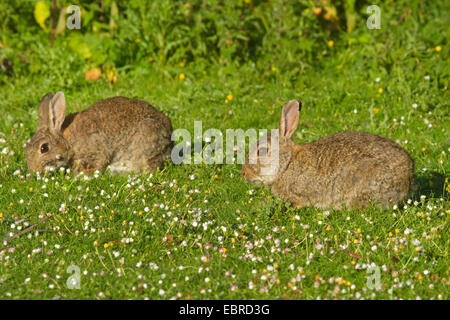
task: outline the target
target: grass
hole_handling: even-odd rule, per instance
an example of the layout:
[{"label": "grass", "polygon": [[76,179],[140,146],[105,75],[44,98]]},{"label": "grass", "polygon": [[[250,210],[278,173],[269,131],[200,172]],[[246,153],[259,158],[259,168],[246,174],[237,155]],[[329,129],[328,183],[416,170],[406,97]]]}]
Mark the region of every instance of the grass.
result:
[{"label": "grass", "polygon": [[[448,48],[444,41],[439,51],[425,36],[427,28],[416,31],[411,23],[393,29],[389,45],[379,42],[348,45],[350,39],[336,39],[323,62],[306,68],[301,74],[293,75],[281,64],[270,66],[212,67],[206,71],[190,67],[164,70],[145,68],[119,73],[117,84],[111,85],[103,81],[86,83],[76,75],[66,78],[41,79],[26,75],[0,88],[0,224],[0,235],[3,240],[37,222],[48,213],[53,216],[33,230],[0,245],[0,298],[5,299],[171,299],[449,299],[450,267],[448,255],[449,241],[449,164],[450,140],[448,93]],[[208,128],[276,128],[283,103],[292,98],[302,99],[303,105],[299,128],[293,138],[300,144],[343,130],[366,131],[391,138],[405,148],[415,160],[417,189],[408,201],[393,210],[322,210],[311,208],[294,208],[273,195],[265,187],[253,187],[240,176],[240,165],[176,165],[168,163],[158,173],[115,177],[106,173],[88,177],[73,177],[62,172],[41,176],[29,175],[22,147],[36,128],[38,101],[46,92],[64,90],[70,111],[84,109],[97,100],[116,95],[135,97],[149,101],[172,118],[174,128],[186,128],[192,133],[195,119],[203,121],[203,132]],[[66,284],[72,262],[81,272],[80,289],[69,289]],[[381,289],[370,289],[368,285],[374,274],[367,270],[379,266]]]}]

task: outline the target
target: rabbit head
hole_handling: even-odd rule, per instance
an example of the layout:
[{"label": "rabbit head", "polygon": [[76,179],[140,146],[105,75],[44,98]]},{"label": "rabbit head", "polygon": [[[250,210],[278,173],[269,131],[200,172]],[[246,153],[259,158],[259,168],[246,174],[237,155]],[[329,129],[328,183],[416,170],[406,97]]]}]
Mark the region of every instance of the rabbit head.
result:
[{"label": "rabbit head", "polygon": [[65,119],[65,110],[66,106],[65,99],[63,92],[57,92],[54,96],[50,93],[46,94],[42,99],[39,106],[39,120],[38,129],[25,147],[25,151],[29,170],[36,171],[52,170],[63,167],[67,167],[70,157],[71,152],[69,144],[63,136],[61,128]]},{"label": "rabbit head", "polygon": [[269,186],[274,182],[279,174],[285,170],[290,162],[294,150],[295,142],[290,138],[296,129],[298,124],[301,107],[301,102],[297,100],[292,100],[284,105],[281,114],[278,130],[272,130],[271,134],[263,137],[256,144],[251,147],[245,163],[242,169],[242,173],[246,180],[250,181],[251,183],[258,184],[262,183]]}]

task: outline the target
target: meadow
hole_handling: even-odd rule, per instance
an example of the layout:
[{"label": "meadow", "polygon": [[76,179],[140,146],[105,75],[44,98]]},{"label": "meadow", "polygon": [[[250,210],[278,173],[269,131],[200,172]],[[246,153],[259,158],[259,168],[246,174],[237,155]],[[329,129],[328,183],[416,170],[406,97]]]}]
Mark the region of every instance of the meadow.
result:
[{"label": "meadow", "polygon": [[[219,2],[211,1],[207,4],[224,10],[234,22],[215,26],[219,42],[209,43],[208,24],[192,23],[186,42],[176,42],[185,35],[172,34],[188,9],[192,15],[220,14],[196,3],[177,5],[161,0],[159,11],[139,10],[139,1],[131,1],[128,10],[120,6],[115,28],[92,24],[99,13],[95,10],[84,34],[91,56],[83,56],[69,40],[71,30],[56,36],[53,48],[46,32],[32,19],[36,1],[25,1],[31,9],[2,3],[0,10],[12,20],[1,19],[0,58],[12,61],[13,69],[3,60],[0,82],[0,299],[449,299],[450,269],[449,257],[450,185],[449,57],[447,15],[450,8],[446,1],[423,2],[419,1],[377,2],[382,9],[380,30],[366,28],[365,4],[354,8],[355,27],[335,26],[317,10],[321,4],[304,2],[300,9],[289,1],[284,12],[280,1],[267,2],[275,8],[265,8],[265,1],[237,1],[257,20],[244,20],[236,8],[223,9]],[[168,160],[160,170],[152,174],[113,176],[104,171],[88,176],[61,171],[38,175],[28,172],[23,147],[36,129],[39,101],[46,92],[65,92],[69,112],[81,111],[96,101],[116,95],[144,99],[171,117],[174,128],[185,128],[193,133],[194,121],[201,121],[205,129],[276,129],[283,104],[292,98],[303,101],[299,127],[293,137],[297,143],[306,143],[340,131],[364,131],[388,137],[406,149],[415,161],[416,190],[406,202],[391,209],[341,210],[293,207],[263,187],[252,186],[241,175],[241,165],[173,164]],[[155,24],[153,36],[166,29],[167,43],[150,40],[147,32],[134,35],[132,24],[140,19]],[[226,36],[233,23],[256,36]],[[14,28],[14,10],[29,17]],[[294,22],[289,9],[302,11]],[[145,14],[161,16],[160,21],[145,19]],[[285,29],[273,36],[271,27]],[[171,21],[170,10],[181,10]],[[255,26],[259,18],[266,34]],[[265,10],[276,10],[273,19]],[[146,25],[136,25],[137,32]],[[105,29],[95,34],[95,27]]]}]

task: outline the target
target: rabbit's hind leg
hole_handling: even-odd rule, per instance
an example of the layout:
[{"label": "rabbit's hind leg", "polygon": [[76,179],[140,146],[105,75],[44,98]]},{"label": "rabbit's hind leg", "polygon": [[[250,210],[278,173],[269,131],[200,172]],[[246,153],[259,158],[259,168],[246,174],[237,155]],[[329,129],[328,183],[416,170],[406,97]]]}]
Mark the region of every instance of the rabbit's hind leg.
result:
[{"label": "rabbit's hind leg", "polygon": [[143,171],[154,172],[157,168],[161,167],[162,162],[170,155],[172,143],[171,138],[171,132],[155,119],[147,118],[140,122],[138,129],[131,139],[131,142],[127,151],[128,156],[127,157],[126,167],[132,171],[139,172]]}]

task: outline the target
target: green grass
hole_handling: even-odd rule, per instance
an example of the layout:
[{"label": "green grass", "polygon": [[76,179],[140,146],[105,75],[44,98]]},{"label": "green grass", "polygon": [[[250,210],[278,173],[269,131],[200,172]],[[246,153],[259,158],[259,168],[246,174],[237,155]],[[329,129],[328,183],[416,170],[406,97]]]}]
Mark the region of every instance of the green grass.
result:
[{"label": "green grass", "polygon": [[[101,80],[85,84],[81,74],[65,76],[64,61],[55,68],[55,78],[46,78],[26,75],[0,86],[0,238],[14,234],[39,221],[48,213],[53,215],[34,230],[0,245],[0,299],[144,299],[318,299],[449,299],[450,267],[448,253],[449,243],[450,185],[448,180],[450,143],[448,80],[449,66],[447,37],[435,43],[429,29],[438,34],[442,17],[435,11],[427,25],[414,17],[400,25],[376,34],[352,33],[336,40],[321,63],[307,66],[304,71],[294,74],[282,63],[264,66],[211,66],[206,72],[194,65],[185,68],[173,67],[163,70],[153,67],[119,71],[117,84],[111,85]],[[118,94],[147,100],[171,117],[174,128],[185,128],[192,132],[195,120],[203,121],[203,129],[252,128],[276,128],[282,106],[288,99],[302,99],[303,105],[299,127],[293,138],[299,143],[305,143],[333,133],[346,130],[370,132],[391,138],[405,148],[415,160],[417,190],[406,203],[394,210],[322,210],[311,208],[294,208],[271,194],[267,188],[252,186],[240,176],[241,165],[174,165],[169,163],[158,173],[115,177],[107,173],[87,178],[56,173],[40,177],[28,174],[22,146],[36,129],[38,101],[46,92],[64,90],[70,112],[85,108],[95,101]],[[72,262],[81,269],[81,290],[67,288],[68,268]],[[367,285],[371,265],[380,267],[380,290],[372,290]],[[360,40],[366,34],[374,41]],[[179,73],[187,77],[180,81]]]}]

